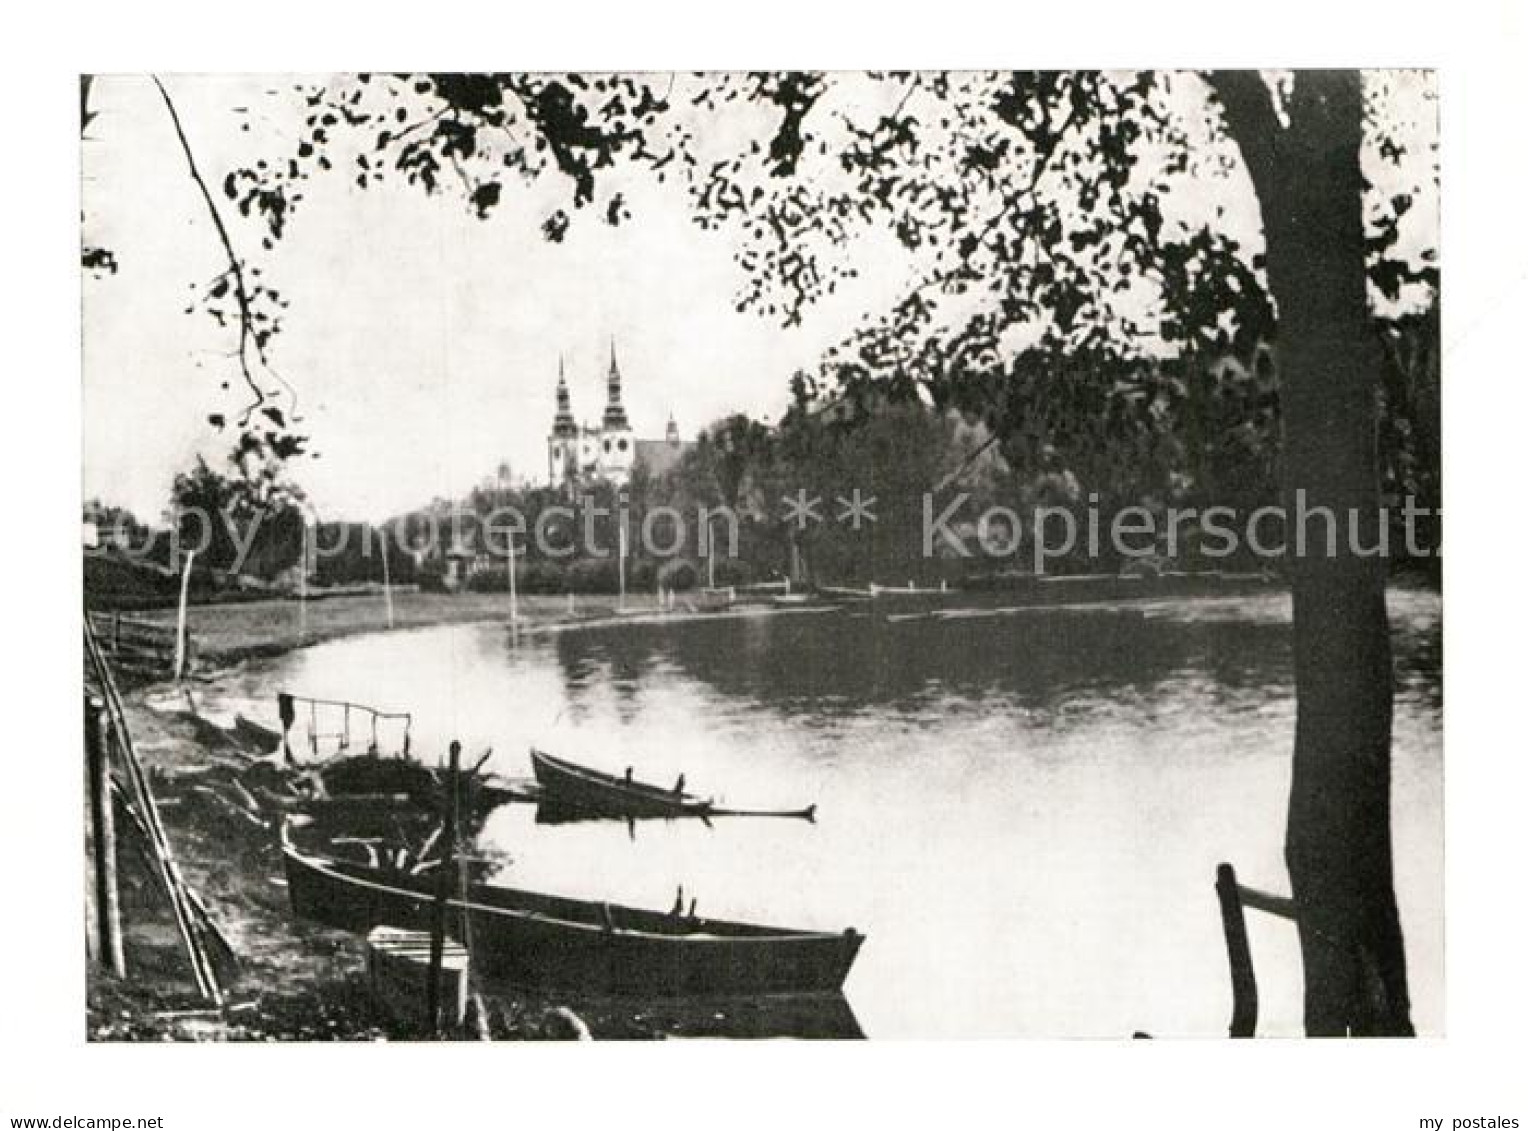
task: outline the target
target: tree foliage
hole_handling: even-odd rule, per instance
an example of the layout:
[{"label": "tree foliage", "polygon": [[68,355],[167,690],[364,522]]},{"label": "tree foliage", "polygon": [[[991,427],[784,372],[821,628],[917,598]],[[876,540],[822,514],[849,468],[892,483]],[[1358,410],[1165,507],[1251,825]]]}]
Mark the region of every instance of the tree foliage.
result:
[{"label": "tree foliage", "polygon": [[[688,194],[696,223],[732,238],[740,271],[738,306],[789,325],[866,266],[854,244],[872,231],[893,238],[917,266],[918,279],[890,310],[875,313],[825,359],[814,381],[823,394],[915,399],[972,415],[1006,438],[1040,417],[1097,415],[1096,389],[1066,407],[1073,385],[1027,378],[1036,360],[1138,363],[1168,356],[1199,360],[1202,372],[1229,354],[1250,365],[1275,325],[1261,250],[1226,233],[1223,203],[1195,207],[1203,183],[1233,183],[1242,165],[1226,134],[1221,102],[1193,72],[893,72],[864,75],[775,72],[691,75],[363,74],[306,85],[302,129],[288,150],[226,173],[220,192],[270,249],[292,229],[314,175],[347,176],[363,189],[391,180],[455,198],[485,220],[514,188],[546,176],[567,185],[568,196],[542,218],[544,237],[561,241],[577,217],[618,225],[631,215],[617,171],[647,174]],[[1382,127],[1420,79],[1383,72],[1367,81],[1373,164],[1412,169],[1415,190],[1369,194],[1370,271],[1377,307],[1415,311],[1438,284],[1433,251],[1399,255],[1401,221],[1436,172],[1436,153],[1414,153]],[[278,329],[284,304],[251,264],[248,307],[257,346]],[[256,446],[281,457],[299,453],[303,443],[283,442],[294,421],[272,418]],[[202,298],[215,318],[239,318],[237,288],[222,279]],[[1129,419],[1140,390],[1114,381],[1105,416]]]},{"label": "tree foliage", "polygon": [[192,468],[175,476],[171,492],[172,515],[176,523],[176,543],[182,551],[197,550],[199,568],[238,571],[268,579],[302,560],[305,523],[301,508],[302,492],[275,475],[273,466],[265,464],[260,475],[253,478],[235,469],[232,474],[218,471],[198,456]]}]

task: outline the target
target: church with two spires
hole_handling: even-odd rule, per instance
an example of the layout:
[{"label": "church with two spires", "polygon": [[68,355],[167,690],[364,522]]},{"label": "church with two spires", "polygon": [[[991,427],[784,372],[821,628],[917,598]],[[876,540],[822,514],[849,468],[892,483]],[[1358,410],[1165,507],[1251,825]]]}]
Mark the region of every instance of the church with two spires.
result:
[{"label": "church with two spires", "polygon": [[548,440],[549,485],[570,491],[591,482],[605,481],[621,487],[629,483],[634,470],[641,466],[649,476],[658,476],[675,467],[689,444],[681,441],[676,423],[671,414],[663,440],[637,439],[622,401],[622,377],[612,342],[606,385],[606,403],[598,426],[584,425],[575,419],[563,364],[559,361],[555,414]]}]

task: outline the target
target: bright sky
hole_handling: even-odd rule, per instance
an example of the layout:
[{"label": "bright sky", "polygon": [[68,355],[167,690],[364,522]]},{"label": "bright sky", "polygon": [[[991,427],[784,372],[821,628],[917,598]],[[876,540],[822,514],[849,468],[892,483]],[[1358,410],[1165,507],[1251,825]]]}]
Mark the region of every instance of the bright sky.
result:
[{"label": "bright sky", "polygon": [[[791,330],[733,309],[739,274],[728,235],[699,230],[679,192],[639,183],[629,187],[632,220],[615,229],[581,215],[563,245],[547,244],[538,228],[549,209],[571,197],[567,181],[555,176],[522,191],[510,191],[488,222],[474,218],[456,193],[430,198],[399,180],[362,191],[341,173],[313,179],[284,239],[258,262],[292,305],[270,352],[272,364],[296,389],[319,460],[301,460],[294,469],[321,515],[377,519],[468,488],[507,459],[518,476],[543,479],[558,359],[565,356],[576,416],[595,424],[603,407],[610,340],[616,340],[629,414],[639,436],[661,437],[671,411],[687,437],[731,410],[778,418],[788,400],[788,379],[849,333],[865,312],[883,308],[907,281],[895,258],[878,257],[893,268],[850,285]],[[92,94],[95,118],[83,150],[88,241],[114,251],[120,271],[85,284],[84,490],[153,518],[165,507],[171,478],[200,452],[219,459],[228,442],[205,423],[208,414],[240,404],[219,391],[237,336],[186,305],[224,266],[205,206],[190,179],[163,104],[146,76],[103,79]],[[228,169],[291,148],[298,111],[278,80],[178,77],[167,81],[206,179],[216,188]],[[233,232],[239,250],[260,251],[253,224]],[[220,199],[231,226],[239,216]]]},{"label": "bright sky", "polygon": [[[237,248],[264,267],[266,281],[291,300],[284,326],[268,352],[274,368],[298,390],[303,424],[321,457],[292,467],[321,518],[382,519],[441,496],[456,497],[507,460],[518,477],[542,481],[559,355],[565,358],[576,416],[597,423],[612,336],[619,352],[628,412],[640,437],[660,437],[671,412],[686,437],[733,410],[775,420],[788,402],[788,379],[900,296],[915,276],[912,264],[887,235],[860,236],[850,252],[863,271],[791,330],[734,309],[742,275],[732,260],[733,234],[699,229],[681,192],[628,173],[607,173],[628,198],[632,219],[615,229],[581,214],[562,245],[544,241],[540,221],[572,197],[568,181],[553,173],[529,187],[510,186],[489,221],[474,218],[456,191],[431,198],[397,178],[359,190],[341,163],[334,174],[316,176],[274,252],[260,252],[258,229],[218,195]],[[83,160],[86,240],[114,251],[120,271],[84,282],[84,491],[153,519],[166,507],[171,479],[200,452],[219,462],[230,442],[206,423],[209,412],[235,414],[243,402],[232,356],[238,336],[187,305],[227,265],[158,93],[148,77],[125,76],[97,82]],[[229,169],[290,154],[305,109],[286,78],[180,76],[167,81],[205,178],[218,190]],[[1251,186],[1240,177],[1188,179],[1170,192],[1168,210],[1216,220],[1250,249],[1262,243]],[[1409,216],[1403,244],[1436,239],[1436,199]],[[1430,112],[1408,86],[1400,100],[1424,120],[1404,140],[1435,136]],[[1190,114],[1205,96],[1193,81],[1176,84]]]}]

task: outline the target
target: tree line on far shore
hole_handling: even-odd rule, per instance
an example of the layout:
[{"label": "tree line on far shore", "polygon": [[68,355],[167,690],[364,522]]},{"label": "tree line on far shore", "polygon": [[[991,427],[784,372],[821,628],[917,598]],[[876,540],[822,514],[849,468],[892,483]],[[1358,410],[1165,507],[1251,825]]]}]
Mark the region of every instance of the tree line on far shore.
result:
[{"label": "tree line on far shore", "polygon": [[[301,488],[284,480],[253,484],[235,469],[222,473],[202,459],[173,482],[174,529],[152,530],[126,511],[93,503],[86,512],[143,560],[174,572],[177,555],[196,548],[200,590],[249,582],[293,586],[306,558],[307,583],[319,587],[383,582],[444,588],[453,552],[461,561],[457,584],[477,592],[508,589],[506,514],[516,515],[516,587],[527,594],[612,593],[620,584],[618,521],[628,525],[625,583],[632,591],[779,580],[828,584],[949,584],[1028,568],[1037,510],[1067,510],[1081,526],[1088,508],[1105,526],[1124,508],[1229,508],[1243,515],[1280,502],[1278,379],[1270,352],[1258,345],[1249,355],[1125,363],[1103,357],[1019,353],[1004,378],[1005,415],[1017,423],[999,438],[955,407],[911,399],[822,396],[812,377],[797,375],[792,406],[775,427],[738,413],[715,422],[661,475],[639,464],[624,491],[596,481],[571,492],[542,485],[477,488],[458,500],[438,500],[375,526],[309,518]],[[1438,314],[1434,306],[1381,327],[1386,347],[1378,432],[1385,495],[1434,511],[1439,505]],[[1176,546],[1138,547],[1131,552],[1153,568],[1267,568],[1245,547],[1229,557],[1204,557],[1192,526]],[[1132,564],[1108,541],[1045,562],[1051,572],[1112,572]],[[970,557],[943,543],[926,557],[924,529],[960,495],[966,499],[953,522]],[[982,544],[974,516],[995,506],[1019,517],[1023,528]],[[736,524],[713,519],[714,566],[700,519],[726,511]],[[857,490],[868,511],[855,526],[849,507]],[[806,523],[788,500],[816,501]]]}]

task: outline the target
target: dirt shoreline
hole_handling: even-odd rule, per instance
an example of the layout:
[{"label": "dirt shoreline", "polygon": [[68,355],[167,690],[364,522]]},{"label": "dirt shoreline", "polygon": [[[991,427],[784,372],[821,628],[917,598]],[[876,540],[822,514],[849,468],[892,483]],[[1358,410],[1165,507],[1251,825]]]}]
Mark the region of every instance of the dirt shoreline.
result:
[{"label": "dirt shoreline", "polygon": [[[279,599],[190,606],[187,625],[197,655],[206,666],[223,667],[251,659],[275,657],[300,648],[362,634],[481,623],[511,624],[511,603],[505,594],[445,594],[411,591],[395,595],[391,624],[383,598],[373,595],[334,597],[304,605],[296,600]],[[567,597],[521,596],[515,606],[519,631],[528,634],[622,624],[771,615],[824,610],[832,604],[785,606],[743,602],[731,610],[702,610],[686,593],[677,593],[665,607],[651,594],[629,595],[623,603],[615,596],[580,597],[571,606]],[[122,614],[135,619],[173,628],[177,617],[174,609],[153,609]]]},{"label": "dirt shoreline", "polygon": [[[424,1035],[389,1022],[375,1007],[367,990],[363,939],[300,921],[288,909],[277,834],[279,812],[252,813],[230,799],[255,754],[186,710],[185,689],[162,681],[125,690],[124,707],[136,749],[150,776],[177,862],[239,958],[221,963],[228,999],[223,1010],[210,1009],[195,993],[168,904],[126,835],[119,851],[128,976],[119,980],[91,961],[87,981],[87,1037],[93,1041],[360,1040],[419,1039]],[[508,599],[410,594],[395,600],[393,629],[375,597],[339,598],[308,610],[303,624],[287,602],[196,607],[188,614],[203,670],[190,685],[192,701],[214,704],[235,671],[250,661],[353,635],[473,623],[510,624]],[[595,1037],[628,1039],[691,1035],[763,1035],[791,1028],[808,1035],[844,1035],[841,1016],[818,1022],[812,1002],[799,1024],[800,1003],[709,1002],[696,1009],[533,994],[482,986],[483,1024],[470,1024],[447,1039],[475,1039],[485,1030],[495,1039],[555,1039],[577,1035],[566,1014],[570,1008]],[[593,627],[799,611],[758,609],[719,613],[685,610],[682,596],[674,610],[660,610],[653,600],[617,609],[615,600],[585,602],[570,616],[565,598],[530,598],[519,601],[519,632],[537,634]]]}]

